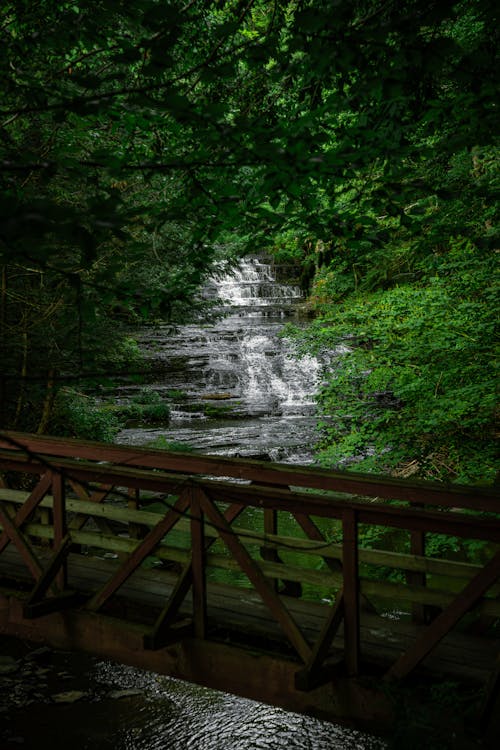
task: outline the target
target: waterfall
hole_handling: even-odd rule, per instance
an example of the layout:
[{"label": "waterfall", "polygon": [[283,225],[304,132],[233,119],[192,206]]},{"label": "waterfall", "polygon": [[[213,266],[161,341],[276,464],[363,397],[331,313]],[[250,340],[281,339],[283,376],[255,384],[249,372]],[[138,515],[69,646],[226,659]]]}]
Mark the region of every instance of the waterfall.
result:
[{"label": "waterfall", "polygon": [[[167,427],[131,427],[120,432],[118,442],[146,444],[159,436],[186,444],[206,453],[264,458],[297,463],[310,462],[315,438],[315,394],[318,388],[320,365],[313,356],[298,358],[294,352],[293,343],[279,335],[286,321],[297,317],[297,306],[304,300],[298,286],[278,283],[273,275],[271,265],[258,258],[243,259],[237,268],[226,274],[216,274],[209,280],[204,291],[205,298],[219,301],[226,315],[214,323],[187,324],[172,332],[171,326],[161,325],[140,335],[139,342],[146,356],[161,366],[161,375],[149,386],[171,401],[171,417]],[[133,394],[133,387],[126,387],[119,394],[125,399]],[[179,392],[180,398],[168,394]]]}]

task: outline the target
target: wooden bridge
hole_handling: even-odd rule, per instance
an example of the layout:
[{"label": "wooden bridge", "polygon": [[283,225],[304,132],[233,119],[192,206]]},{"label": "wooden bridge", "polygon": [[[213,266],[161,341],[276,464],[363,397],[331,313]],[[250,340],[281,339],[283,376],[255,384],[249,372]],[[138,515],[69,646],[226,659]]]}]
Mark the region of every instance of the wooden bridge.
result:
[{"label": "wooden bridge", "polygon": [[[500,532],[500,502],[489,489],[440,485],[236,459],[177,453],[5,432],[0,440],[0,632],[69,649],[79,649],[197,683],[333,720],[352,719],[383,723],[388,717],[387,686],[401,679],[456,680],[478,686],[480,720],[487,723],[498,695]],[[428,555],[425,548],[444,538],[475,540],[483,544],[483,565]]]}]

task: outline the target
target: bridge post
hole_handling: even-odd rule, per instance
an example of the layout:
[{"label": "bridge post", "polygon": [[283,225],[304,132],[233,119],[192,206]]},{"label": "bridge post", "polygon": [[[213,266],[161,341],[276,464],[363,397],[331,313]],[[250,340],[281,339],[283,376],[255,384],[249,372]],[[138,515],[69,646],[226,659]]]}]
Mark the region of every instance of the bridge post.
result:
[{"label": "bridge post", "polygon": [[[410,554],[424,557],[425,553],[425,531],[413,530],[410,533]],[[412,621],[418,624],[425,624],[427,614],[425,605],[414,602],[412,604]],[[408,571],[406,574],[406,580],[410,585],[421,586],[426,586],[426,576],[425,572]],[[423,508],[424,506],[420,503],[411,503],[411,508]]]},{"label": "bridge post", "polygon": [[359,673],[360,661],[360,627],[359,594],[358,549],[358,527],[357,512],[353,509],[346,509],[343,513],[342,521],[343,529],[343,567],[344,585],[343,589],[344,599],[344,649],[348,676],[355,676]]},{"label": "bridge post", "polygon": [[190,495],[191,540],[192,550],[192,588],[194,628],[195,636],[200,639],[205,639],[207,626],[207,605],[206,582],[206,554],[204,524],[204,515],[201,505],[203,491],[195,485],[186,490]]},{"label": "bridge post", "polygon": [[[263,512],[264,530],[265,534],[277,535],[278,531],[278,525],[277,510],[265,508]],[[280,557],[275,549],[264,546],[261,549],[261,553],[262,559],[272,562],[280,562]],[[275,591],[278,591],[279,583],[277,578],[272,579],[272,585]]]},{"label": "bridge post", "polygon": [[[61,472],[52,472],[53,515],[54,541],[53,543],[54,551],[61,547],[67,534],[66,503],[66,496],[64,478]],[[64,591],[67,586],[67,557],[63,556],[60,567],[55,579],[60,591]]]}]

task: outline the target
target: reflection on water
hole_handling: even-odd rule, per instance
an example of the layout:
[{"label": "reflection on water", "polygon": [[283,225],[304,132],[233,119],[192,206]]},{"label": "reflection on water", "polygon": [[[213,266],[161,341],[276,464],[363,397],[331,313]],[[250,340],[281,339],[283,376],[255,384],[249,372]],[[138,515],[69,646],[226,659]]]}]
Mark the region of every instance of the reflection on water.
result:
[{"label": "reflection on water", "polygon": [[71,750],[283,750],[383,750],[386,746],[381,740],[354,730],[237,697],[82,654],[56,652],[45,648],[33,650],[25,644],[10,639],[9,652],[24,651],[24,656],[17,656],[15,671],[7,675],[0,674],[0,749],[5,750],[16,748],[67,747]]},{"label": "reflection on water", "polygon": [[253,701],[206,689],[131,668],[101,662],[95,665],[95,680],[125,688],[142,688],[145,701],[143,709],[150,730],[154,725],[154,732],[147,731],[138,737],[132,724],[128,727],[122,748],[129,750],[155,749],[184,750],[256,750],[339,750],[381,750],[384,746],[380,740],[350,729],[330,724]]}]

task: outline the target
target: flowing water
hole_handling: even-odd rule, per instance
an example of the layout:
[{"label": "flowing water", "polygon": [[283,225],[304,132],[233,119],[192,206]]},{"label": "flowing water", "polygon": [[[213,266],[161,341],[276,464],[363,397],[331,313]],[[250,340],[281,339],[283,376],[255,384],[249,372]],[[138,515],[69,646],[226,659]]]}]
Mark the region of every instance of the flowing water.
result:
[{"label": "flowing water", "polygon": [[[139,335],[140,346],[152,363],[154,372],[162,371],[151,387],[171,404],[171,417],[168,425],[159,427],[134,426],[122,431],[117,438],[117,442],[144,445],[159,438],[208,453],[267,459],[284,462],[305,463],[310,462],[316,437],[316,428],[314,396],[320,375],[320,364],[314,357],[296,358],[290,341],[280,338],[279,333],[288,319],[298,323],[298,311],[302,298],[299,287],[277,283],[272,274],[271,265],[254,258],[243,261],[238,269],[229,274],[211,280],[205,291],[206,298],[221,301],[225,316],[214,323],[186,325],[176,330],[166,325],[151,329]],[[133,398],[140,386],[128,386],[121,389],[119,396],[123,401]]]},{"label": "flowing water", "polygon": [[[222,300],[228,314],[212,324],[185,325],[176,330],[166,325],[144,331],[138,338],[142,349],[153,362],[155,379],[147,386],[171,405],[168,424],[152,428],[140,423],[121,431],[117,442],[143,445],[158,439],[210,453],[302,463],[311,461],[315,435],[314,395],[319,383],[321,365],[313,358],[296,359],[290,345],[278,335],[286,320],[296,320],[301,297],[299,289],[275,282],[269,265],[258,259],[244,261],[233,274],[213,279],[206,289],[207,298]],[[4,724],[2,748],[58,746],[62,737],[73,750],[352,750],[381,750],[385,743],[366,734],[273,707],[83,655],[46,653],[34,652],[20,655],[6,679],[4,696],[11,720]],[[121,386],[116,398],[124,404],[138,397],[143,386]],[[25,722],[25,708],[29,705],[31,721]]]}]

